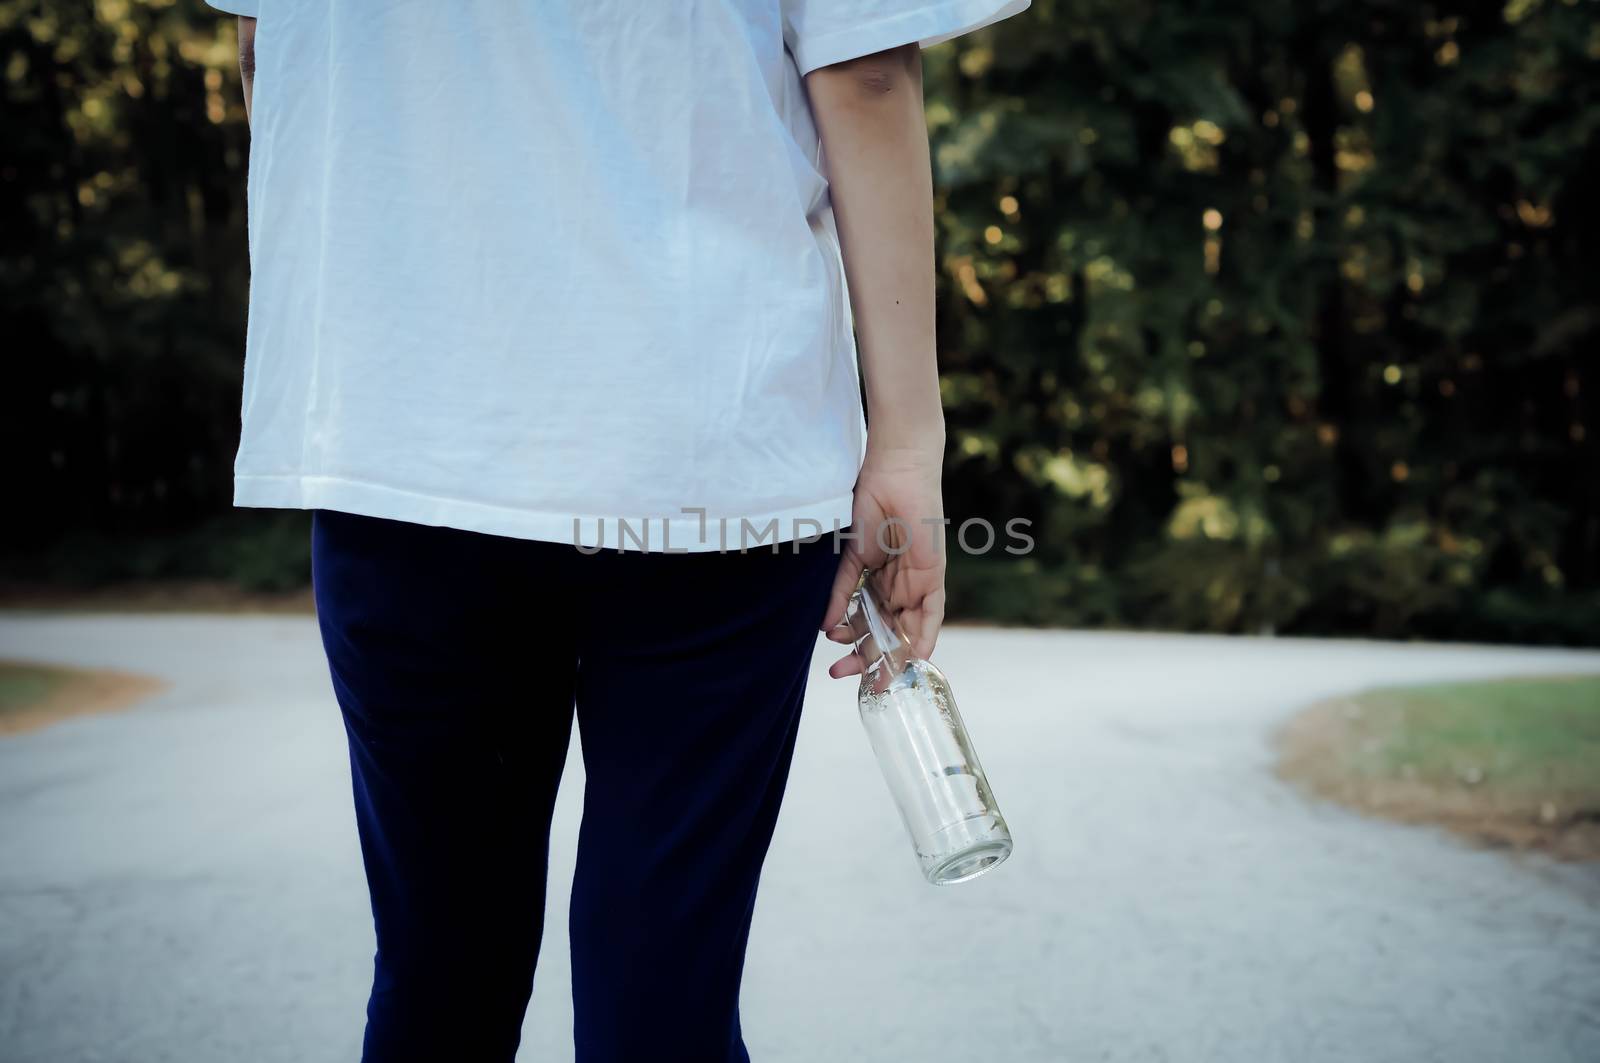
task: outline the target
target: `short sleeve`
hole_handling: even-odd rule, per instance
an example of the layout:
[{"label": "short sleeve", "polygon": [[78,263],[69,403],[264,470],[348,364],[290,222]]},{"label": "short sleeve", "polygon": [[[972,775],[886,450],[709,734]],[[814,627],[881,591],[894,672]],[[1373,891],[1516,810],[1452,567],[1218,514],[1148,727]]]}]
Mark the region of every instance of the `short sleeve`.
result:
[{"label": "short sleeve", "polygon": [[219,11],[231,14],[257,18],[260,0],[204,0],[209,6]]},{"label": "short sleeve", "polygon": [[926,48],[1017,14],[1029,6],[1030,0],[782,0],[785,40],[802,76],[817,68],[916,42]]}]

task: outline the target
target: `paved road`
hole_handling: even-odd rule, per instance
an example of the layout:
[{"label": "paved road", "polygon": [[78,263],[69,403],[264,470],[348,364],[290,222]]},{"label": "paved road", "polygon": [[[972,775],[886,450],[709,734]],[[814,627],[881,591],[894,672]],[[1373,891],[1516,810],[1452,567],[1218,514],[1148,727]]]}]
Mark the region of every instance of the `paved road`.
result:
[{"label": "paved road", "polygon": [[[921,884],[854,716],[853,688],[815,672],[791,790],[758,908],[743,1005],[750,1046],[759,1063],[973,1059],[1004,1061],[1590,1061],[1600,1059],[1600,873],[1473,849],[1435,831],[1368,821],[1287,790],[1268,771],[1270,729],[1307,700],[1378,683],[1600,669],[1600,654],[1342,642],[952,630],[940,649],[1017,840],[1017,856],[995,875],[946,891]],[[354,1060],[372,944],[351,816],[342,736],[310,619],[183,616],[53,617],[0,615],[0,656],[117,667],[165,676],[173,686],[130,712],[75,720],[0,742],[0,1059],[8,1063],[277,1063]],[[521,1059],[571,1060],[563,907],[580,810],[581,769],[574,749],[553,832],[551,919]]]}]

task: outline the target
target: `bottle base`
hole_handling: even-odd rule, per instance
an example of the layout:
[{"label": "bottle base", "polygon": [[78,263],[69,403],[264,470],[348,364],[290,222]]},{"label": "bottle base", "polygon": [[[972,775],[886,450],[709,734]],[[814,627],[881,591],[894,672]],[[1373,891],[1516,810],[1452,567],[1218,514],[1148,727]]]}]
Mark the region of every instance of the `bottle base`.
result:
[{"label": "bottle base", "polygon": [[948,855],[925,867],[924,872],[926,878],[932,884],[941,886],[958,884],[980,876],[995,868],[1011,854],[1012,845],[1009,839],[995,839],[977,844]]}]

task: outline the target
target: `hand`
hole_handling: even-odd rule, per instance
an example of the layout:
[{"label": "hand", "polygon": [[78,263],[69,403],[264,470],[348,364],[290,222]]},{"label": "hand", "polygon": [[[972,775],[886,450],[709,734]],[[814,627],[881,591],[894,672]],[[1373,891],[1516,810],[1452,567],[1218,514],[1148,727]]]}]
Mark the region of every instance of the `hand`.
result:
[{"label": "hand", "polygon": [[[876,453],[870,447],[855,487],[852,528],[858,537],[846,542],[822,627],[830,640],[848,645],[852,640],[848,626],[843,625],[846,607],[864,568],[871,570],[874,586],[891,612],[897,614],[912,642],[913,654],[926,658],[932,654],[944,616],[946,567],[941,483],[942,447],[888,449]],[[854,652],[834,663],[828,673],[835,679],[862,673],[863,664]]]}]

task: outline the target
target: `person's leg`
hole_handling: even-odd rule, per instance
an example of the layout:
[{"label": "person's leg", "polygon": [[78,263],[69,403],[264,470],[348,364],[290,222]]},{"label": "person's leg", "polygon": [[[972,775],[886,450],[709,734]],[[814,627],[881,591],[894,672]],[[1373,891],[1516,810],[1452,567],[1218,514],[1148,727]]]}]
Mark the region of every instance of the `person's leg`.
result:
[{"label": "person's leg", "polygon": [[603,554],[585,560],[584,585],[597,585],[599,600],[581,627],[577,709],[587,782],[570,913],[576,1054],[579,1063],[746,1061],[738,1017],[739,985],[758,881],[784,792],[809,666],[837,561],[830,537],[800,552],[661,556]]},{"label": "person's leg", "polygon": [[576,656],[569,632],[535,629],[536,596],[564,591],[541,583],[565,570],[570,548],[319,510],[313,522],[313,577],[320,626],[349,741],[357,821],[378,939],[363,1058],[370,1063],[452,1060],[509,1063],[515,1055],[543,926],[549,819],[570,736]]}]

